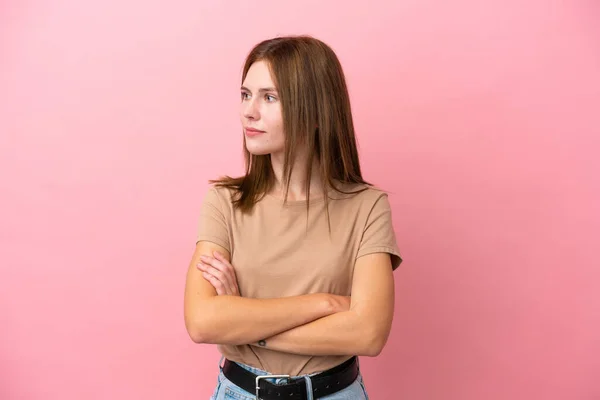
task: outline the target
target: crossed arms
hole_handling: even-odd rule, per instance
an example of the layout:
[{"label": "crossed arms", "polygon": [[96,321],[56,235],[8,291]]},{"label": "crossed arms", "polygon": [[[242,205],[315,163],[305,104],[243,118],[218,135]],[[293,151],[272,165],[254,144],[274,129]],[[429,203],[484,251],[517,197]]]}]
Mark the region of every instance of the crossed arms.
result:
[{"label": "crossed arms", "polygon": [[368,254],[357,259],[352,284],[352,295],[348,298],[327,293],[318,293],[299,296],[269,299],[245,298],[235,294],[218,294],[217,290],[198,267],[201,255],[218,258],[215,252],[222,254],[225,262],[230,262],[230,254],[222,247],[209,241],[199,241],[187,271],[184,299],[184,316],[186,329],[191,339],[197,343],[262,346],[278,351],[306,355],[344,355],[377,356],[386,344],[391,328],[394,306],[394,284],[390,256],[386,253]]}]

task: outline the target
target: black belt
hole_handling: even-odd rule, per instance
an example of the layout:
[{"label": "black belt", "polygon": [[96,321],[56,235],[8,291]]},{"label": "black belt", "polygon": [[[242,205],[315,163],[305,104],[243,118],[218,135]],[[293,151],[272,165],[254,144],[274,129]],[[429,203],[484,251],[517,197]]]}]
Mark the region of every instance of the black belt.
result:
[{"label": "black belt", "polygon": [[[306,381],[302,378],[296,379],[290,383],[277,385],[265,380],[265,378],[281,377],[281,375],[275,376],[262,376],[257,380],[259,376],[243,368],[239,365],[225,358],[224,365],[222,371],[226,378],[236,385],[248,392],[256,395],[257,399],[266,400],[307,400]],[[356,355],[345,362],[337,366],[310,377],[312,384],[313,396],[315,399],[329,395],[347,387],[355,381],[359,373],[359,368]]]}]

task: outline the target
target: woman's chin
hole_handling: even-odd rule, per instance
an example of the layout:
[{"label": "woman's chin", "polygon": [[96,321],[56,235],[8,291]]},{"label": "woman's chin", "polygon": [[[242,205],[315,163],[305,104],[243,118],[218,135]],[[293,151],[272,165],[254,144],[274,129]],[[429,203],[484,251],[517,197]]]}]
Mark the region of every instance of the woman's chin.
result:
[{"label": "woman's chin", "polygon": [[246,145],[246,148],[250,154],[258,156],[261,155],[267,155],[272,153],[276,150],[267,147],[259,146],[252,146]]}]

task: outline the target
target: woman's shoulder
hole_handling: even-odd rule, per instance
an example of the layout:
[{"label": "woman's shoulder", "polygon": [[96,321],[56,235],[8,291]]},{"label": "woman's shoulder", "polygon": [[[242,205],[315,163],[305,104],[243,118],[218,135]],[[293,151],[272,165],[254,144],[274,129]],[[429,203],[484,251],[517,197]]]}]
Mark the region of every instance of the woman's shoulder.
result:
[{"label": "woman's shoulder", "polygon": [[336,199],[345,199],[362,203],[371,203],[375,202],[382,197],[387,197],[387,192],[379,186],[363,183],[342,183],[340,182],[335,184],[339,191],[333,192]]},{"label": "woman's shoulder", "polygon": [[211,192],[220,197],[227,198],[232,196],[233,189],[219,183],[211,183],[209,186],[208,191]]},{"label": "woman's shoulder", "polygon": [[205,196],[205,202],[213,203],[221,207],[225,207],[229,208],[233,202],[234,190],[228,187],[221,185],[217,183],[211,183],[209,186]]}]

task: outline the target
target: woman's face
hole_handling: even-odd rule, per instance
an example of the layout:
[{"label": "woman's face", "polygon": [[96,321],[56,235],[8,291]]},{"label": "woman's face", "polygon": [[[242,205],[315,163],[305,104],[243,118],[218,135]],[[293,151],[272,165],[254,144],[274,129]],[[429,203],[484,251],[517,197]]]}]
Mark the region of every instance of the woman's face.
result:
[{"label": "woman's face", "polygon": [[242,85],[241,92],[240,118],[244,131],[246,147],[251,154],[260,155],[282,153],[285,146],[285,140],[281,104],[267,64],[263,61],[258,61],[252,64]]}]

